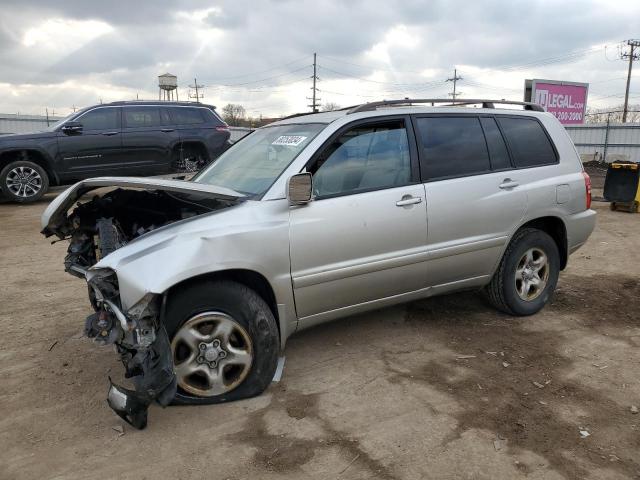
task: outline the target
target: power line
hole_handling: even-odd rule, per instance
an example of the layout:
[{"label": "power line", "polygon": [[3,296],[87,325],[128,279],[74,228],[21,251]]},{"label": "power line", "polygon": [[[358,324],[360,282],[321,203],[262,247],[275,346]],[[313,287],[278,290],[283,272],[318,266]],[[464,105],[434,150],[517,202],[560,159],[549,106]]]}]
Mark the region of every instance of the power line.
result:
[{"label": "power line", "polygon": [[218,77],[215,82],[222,80],[228,80],[236,78],[240,78],[250,76],[257,75],[271,71],[280,69],[299,62],[308,58],[308,55],[305,56],[284,64],[266,69],[260,71],[230,76],[222,77]]},{"label": "power line", "polygon": [[401,87],[417,86],[419,85],[423,86],[429,84],[438,84],[442,82],[438,81],[423,82],[413,83],[407,83],[385,82],[381,81],[373,80],[343,72],[332,69],[322,65],[319,65],[319,68],[338,75],[348,77],[362,81],[383,85],[389,85]]}]

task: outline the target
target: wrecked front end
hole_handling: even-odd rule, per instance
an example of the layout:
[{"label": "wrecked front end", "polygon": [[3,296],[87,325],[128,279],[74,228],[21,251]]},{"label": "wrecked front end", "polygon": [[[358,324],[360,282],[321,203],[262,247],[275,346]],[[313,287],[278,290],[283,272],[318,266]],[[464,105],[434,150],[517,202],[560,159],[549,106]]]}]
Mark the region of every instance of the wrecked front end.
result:
[{"label": "wrecked front end", "polygon": [[64,260],[65,270],[73,275],[87,280],[89,299],[94,311],[85,321],[85,335],[100,345],[113,345],[125,368],[125,377],[132,380],[135,390],[128,389],[111,382],[107,400],[111,408],[122,418],[137,429],[146,427],[148,406],[154,401],[165,407],[173,400],[177,388],[170,342],[162,321],[166,295],[147,292],[132,305],[122,298],[117,272],[110,268],[99,268],[98,262],[126,245],[163,227],[235,205],[240,199],[227,193],[217,194],[204,186],[205,191],[194,191],[191,182],[159,181],[142,184],[136,180],[131,186],[121,180],[112,182],[116,187],[87,199],[86,193],[93,188],[107,186],[104,181],[78,188],[78,184],[60,195],[43,214],[43,234],[47,236],[56,235],[59,239],[69,240],[69,246]]},{"label": "wrecked front end", "polygon": [[141,301],[125,312],[120,308],[118,281],[114,271],[107,270],[100,270],[88,273],[89,297],[95,311],[85,319],[85,335],[100,345],[114,345],[125,368],[125,378],[131,378],[135,386],[135,391],[111,383],[108,395],[108,404],[122,418],[133,426],[140,429],[145,428],[147,421],[147,408],[154,401],[166,407],[176,394],[176,382],[168,336],[164,327],[159,320],[164,298],[157,295],[147,294]]}]

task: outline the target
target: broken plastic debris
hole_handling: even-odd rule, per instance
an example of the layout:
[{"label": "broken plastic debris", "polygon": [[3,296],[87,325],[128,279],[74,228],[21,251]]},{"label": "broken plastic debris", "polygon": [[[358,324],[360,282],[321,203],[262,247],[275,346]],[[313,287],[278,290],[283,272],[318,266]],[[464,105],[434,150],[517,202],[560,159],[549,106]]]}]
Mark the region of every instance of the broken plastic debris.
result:
[{"label": "broken plastic debris", "polygon": [[579,431],[581,438],[586,438],[590,436],[591,434],[586,430],[581,430]]},{"label": "broken plastic debris", "polygon": [[637,406],[633,405],[630,408],[630,412],[633,414],[638,414],[639,412],[639,410]]},{"label": "broken plastic debris", "polygon": [[509,363],[505,361],[506,362],[502,362],[503,367],[505,367],[505,368],[510,366],[510,364]]},{"label": "broken plastic debris", "polygon": [[542,389],[543,387],[544,389],[544,385],[538,382],[534,381],[532,383],[538,388]]}]

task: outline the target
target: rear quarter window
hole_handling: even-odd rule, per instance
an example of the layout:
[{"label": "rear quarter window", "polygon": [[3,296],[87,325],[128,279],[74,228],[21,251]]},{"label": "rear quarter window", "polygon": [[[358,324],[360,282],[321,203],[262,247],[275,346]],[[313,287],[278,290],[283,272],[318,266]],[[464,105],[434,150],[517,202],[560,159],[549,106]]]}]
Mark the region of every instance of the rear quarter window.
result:
[{"label": "rear quarter window", "polygon": [[179,125],[192,125],[201,124],[205,122],[203,114],[202,115],[203,109],[199,108],[181,107],[170,107],[169,109],[172,120],[174,124]]},{"label": "rear quarter window", "polygon": [[478,117],[423,117],[416,120],[417,129],[419,134],[423,160],[423,170],[427,180],[439,179],[484,173],[491,170],[485,138]]},{"label": "rear quarter window", "polygon": [[518,168],[526,168],[547,165],[557,163],[558,159],[556,153],[550,140],[542,126],[536,119],[530,118],[498,117],[497,120],[509,146],[514,164]]}]

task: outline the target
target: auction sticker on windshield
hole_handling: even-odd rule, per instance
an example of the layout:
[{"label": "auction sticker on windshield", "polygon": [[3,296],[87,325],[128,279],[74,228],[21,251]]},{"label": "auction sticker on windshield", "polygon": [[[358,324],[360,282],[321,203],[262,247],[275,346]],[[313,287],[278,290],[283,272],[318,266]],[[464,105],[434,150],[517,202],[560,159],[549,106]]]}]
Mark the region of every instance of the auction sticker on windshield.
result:
[{"label": "auction sticker on windshield", "polygon": [[272,145],[295,146],[299,145],[306,140],[307,136],[289,135],[282,135],[272,142]]}]

